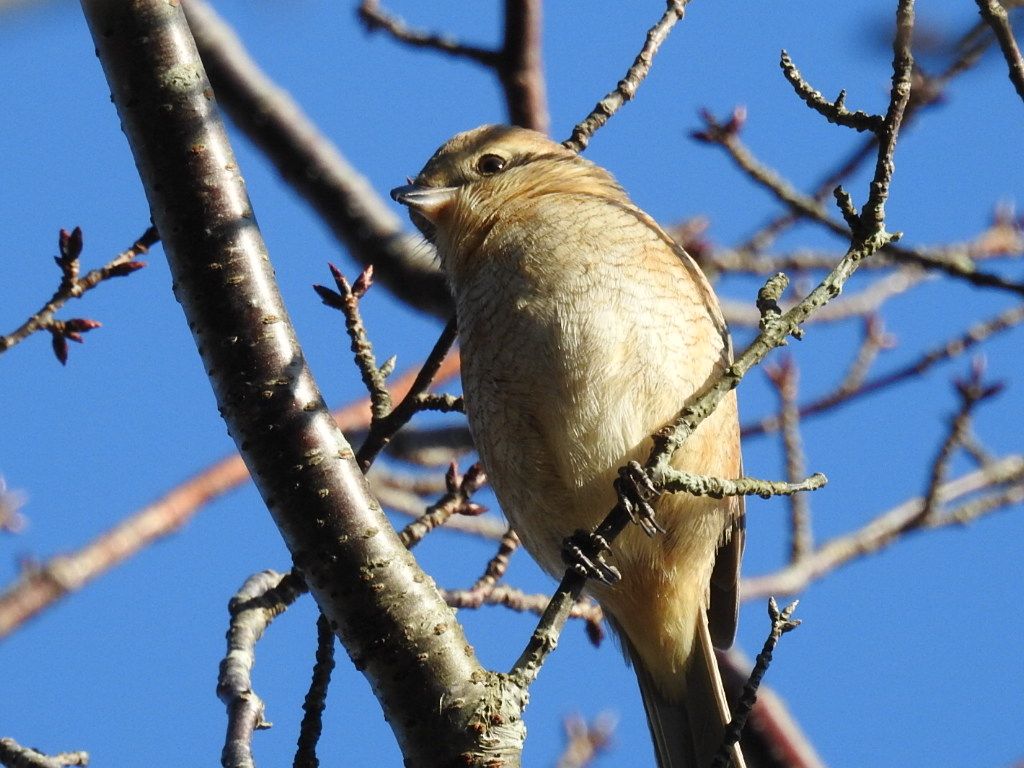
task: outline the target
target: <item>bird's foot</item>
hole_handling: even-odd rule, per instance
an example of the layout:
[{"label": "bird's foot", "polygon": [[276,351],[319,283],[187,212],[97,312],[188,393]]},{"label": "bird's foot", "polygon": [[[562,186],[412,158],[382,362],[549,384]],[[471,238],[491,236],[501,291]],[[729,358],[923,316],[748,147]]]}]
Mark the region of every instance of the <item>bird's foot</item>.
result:
[{"label": "bird's foot", "polygon": [[562,557],[568,566],[583,577],[596,580],[606,584],[612,584],[622,579],[618,569],[604,561],[604,555],[610,551],[610,545],[604,537],[589,531],[579,530],[563,541]]},{"label": "bird's foot", "polygon": [[659,533],[665,533],[664,529],[656,520],[653,504],[660,494],[648,474],[638,462],[632,461],[619,470],[619,476],[614,485],[618,495],[619,503],[630,517],[648,536],[652,537]]}]

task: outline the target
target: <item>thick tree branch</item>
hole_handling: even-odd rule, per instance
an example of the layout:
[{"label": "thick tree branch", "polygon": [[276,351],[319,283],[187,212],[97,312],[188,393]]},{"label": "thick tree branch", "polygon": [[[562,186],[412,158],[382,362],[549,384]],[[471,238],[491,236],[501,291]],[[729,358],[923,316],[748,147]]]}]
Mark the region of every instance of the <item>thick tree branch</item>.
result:
[{"label": "thick tree branch", "polygon": [[499,735],[495,723],[474,719],[482,727],[475,734],[469,723],[485,702],[521,711],[523,700],[505,696],[499,681],[479,667],[452,612],[402,544],[371,494],[347,442],[329,415],[295,337],[208,82],[181,8],[155,0],[126,4],[83,0],[83,7],[168,258],[177,293],[211,380],[222,416],[314,597],[347,651],[370,682],[409,763],[439,765],[480,760],[482,732],[493,755],[517,758],[523,730],[507,722]]}]

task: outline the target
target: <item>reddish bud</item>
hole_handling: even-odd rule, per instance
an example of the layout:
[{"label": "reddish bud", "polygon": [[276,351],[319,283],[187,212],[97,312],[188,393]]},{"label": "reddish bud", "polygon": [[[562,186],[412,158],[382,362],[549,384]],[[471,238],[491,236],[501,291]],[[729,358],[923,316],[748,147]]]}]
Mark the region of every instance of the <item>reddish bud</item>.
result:
[{"label": "reddish bud", "polygon": [[486,473],[481,464],[478,462],[472,465],[466,472],[462,482],[463,489],[468,489],[474,491],[484,484],[487,479]]},{"label": "reddish bud", "polygon": [[456,462],[452,461],[445,475],[445,480],[447,491],[453,494],[458,492],[462,479],[459,473]]},{"label": "reddish bud", "polygon": [[322,285],[317,284],[312,287],[324,304],[332,308],[338,309],[342,309],[344,305],[343,297],[334,291]]},{"label": "reddish bud", "polygon": [[747,111],[746,107],[742,105],[738,105],[734,109],[729,121],[724,127],[727,132],[731,134],[737,134],[744,126],[747,119]]},{"label": "reddish bud", "polygon": [[362,298],[373,284],[373,266],[372,264],[365,267],[355,282],[352,288],[352,293],[357,298]]},{"label": "reddish bud", "polygon": [[963,399],[973,402],[979,402],[997,395],[1005,388],[1005,382],[999,381],[989,384],[984,384],[983,379],[987,367],[986,358],[982,355],[978,355],[972,361],[970,375],[964,379],[955,380],[954,384]]},{"label": "reddish bud", "polygon": [[83,244],[83,235],[80,227],[76,227],[70,233],[63,229],[60,230],[58,243],[62,261],[70,262],[76,260],[79,256],[82,250]]},{"label": "reddish bud", "polygon": [[472,517],[481,515],[487,511],[487,507],[483,505],[473,502],[466,502],[459,507],[458,514]]},{"label": "reddish bud", "polygon": [[736,106],[733,111],[728,122],[721,124],[707,108],[702,108],[699,113],[706,126],[705,130],[691,132],[690,136],[696,140],[708,143],[721,143],[725,140],[739,133],[747,120],[747,112],[745,106]]},{"label": "reddish bud", "polygon": [[328,265],[339,292],[343,296],[348,296],[352,294],[352,289],[348,281],[340,270],[333,264],[329,263]]},{"label": "reddish bud", "polygon": [[55,355],[62,365],[66,365],[68,357],[68,348],[67,341],[61,333],[51,332],[52,346]]},{"label": "reddish bud", "polygon": [[74,318],[63,322],[63,326],[66,332],[87,332],[102,326],[100,322],[91,319],[83,318]]},{"label": "reddish bud", "polygon": [[147,266],[146,262],[134,260],[120,263],[111,267],[106,274],[110,277],[123,277],[133,273]]}]

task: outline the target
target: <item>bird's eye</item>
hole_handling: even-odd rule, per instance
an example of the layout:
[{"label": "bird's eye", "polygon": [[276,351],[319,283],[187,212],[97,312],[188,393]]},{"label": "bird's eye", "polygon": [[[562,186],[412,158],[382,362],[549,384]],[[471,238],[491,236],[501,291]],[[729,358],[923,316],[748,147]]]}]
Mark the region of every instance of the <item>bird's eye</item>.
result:
[{"label": "bird's eye", "polygon": [[477,162],[477,169],[480,174],[487,176],[496,174],[502,171],[506,166],[506,161],[504,158],[494,154],[485,154],[480,157]]}]

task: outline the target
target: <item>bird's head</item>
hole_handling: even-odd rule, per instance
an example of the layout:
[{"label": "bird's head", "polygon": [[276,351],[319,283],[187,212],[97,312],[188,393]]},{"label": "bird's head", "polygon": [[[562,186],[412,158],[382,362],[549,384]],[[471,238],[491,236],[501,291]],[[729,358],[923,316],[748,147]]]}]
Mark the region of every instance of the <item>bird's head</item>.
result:
[{"label": "bird's head", "polygon": [[523,128],[495,125],[486,125],[456,135],[440,147],[410,184],[392,190],[391,197],[409,208],[412,221],[428,240],[437,244],[443,259],[445,250],[480,242],[503,211],[512,209],[522,200],[550,194],[567,193],[594,194],[624,200],[624,193],[609,173],[540,133]]}]

